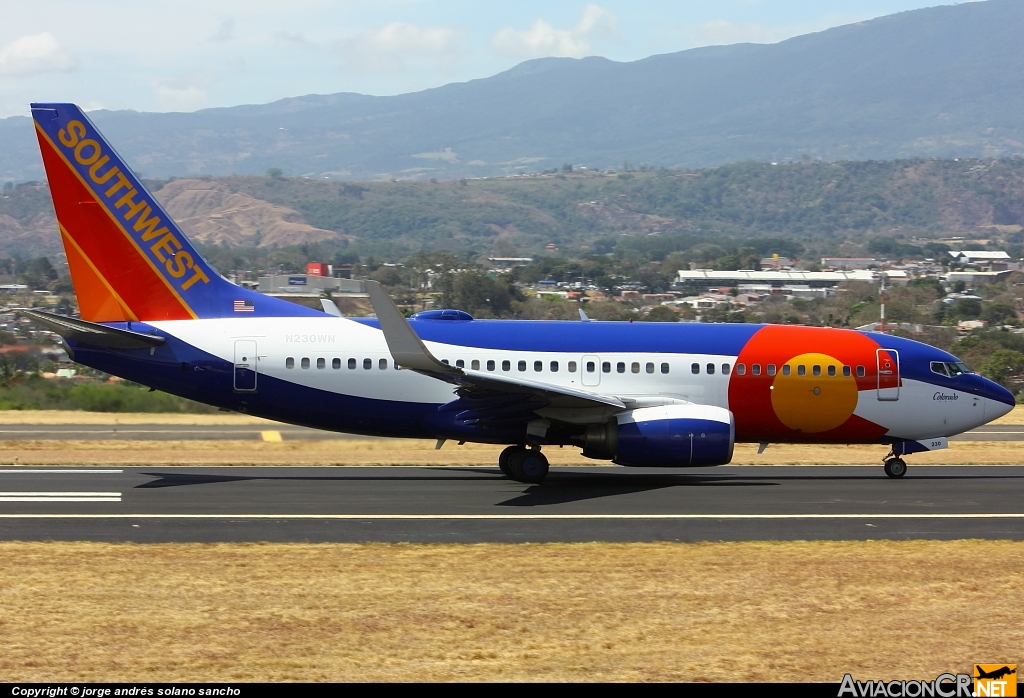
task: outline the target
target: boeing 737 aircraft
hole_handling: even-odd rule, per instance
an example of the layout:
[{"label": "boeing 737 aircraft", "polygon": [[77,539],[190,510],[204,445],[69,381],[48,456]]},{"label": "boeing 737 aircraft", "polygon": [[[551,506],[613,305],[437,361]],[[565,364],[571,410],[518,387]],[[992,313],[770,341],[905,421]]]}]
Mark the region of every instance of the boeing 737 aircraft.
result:
[{"label": "boeing 737 aircraft", "polygon": [[503,473],[521,482],[541,482],[549,470],[542,446],[579,446],[585,456],[628,466],[688,467],[729,464],[735,443],[885,444],[885,473],[897,479],[906,473],[905,454],[947,447],[947,438],[1006,414],[1015,405],[1012,393],[971,371],[954,356],[924,344],[893,336],[840,329],[765,325],[476,320],[459,310],[426,311],[406,319],[378,284],[367,282],[377,319],[347,318],[294,304],[233,285],[210,266],[79,108],[71,104],[32,104],[33,117],[82,319],[31,310],[21,312],[62,336],[74,361],[151,387],[222,408],[326,430],[371,435],[507,445],[498,461]]}]

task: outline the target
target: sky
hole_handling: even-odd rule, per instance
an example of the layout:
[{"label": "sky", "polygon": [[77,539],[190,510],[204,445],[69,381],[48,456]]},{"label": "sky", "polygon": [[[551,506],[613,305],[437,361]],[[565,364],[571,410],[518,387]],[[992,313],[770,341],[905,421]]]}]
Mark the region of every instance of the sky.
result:
[{"label": "sky", "polygon": [[516,2],[485,0],[179,0],[158,3],[133,0],[0,0],[0,117],[27,113],[31,101],[73,101],[88,109],[131,109],[141,111],[191,111],[202,108],[264,103],[291,96],[345,92],[391,95],[490,76],[531,58],[600,56],[624,62],[701,46],[746,42],[771,43],[802,34],[911,9],[951,3],[938,0],[598,0],[594,2],[520,0]]}]

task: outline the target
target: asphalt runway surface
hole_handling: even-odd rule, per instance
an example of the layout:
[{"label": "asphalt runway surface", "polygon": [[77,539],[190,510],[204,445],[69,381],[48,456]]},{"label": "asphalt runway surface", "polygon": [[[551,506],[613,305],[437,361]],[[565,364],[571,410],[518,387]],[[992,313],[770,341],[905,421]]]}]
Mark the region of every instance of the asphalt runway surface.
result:
[{"label": "asphalt runway surface", "polygon": [[1024,466],[916,466],[901,480],[886,479],[880,466],[733,466],[668,471],[611,467],[555,467],[543,485],[517,484],[490,467],[265,467],[0,468],[0,540],[78,540],[154,542],[191,541],[484,542],[943,539],[983,538],[1024,540]]},{"label": "asphalt runway surface", "polygon": [[[372,438],[282,424],[254,425],[208,425],[196,426],[159,424],[103,425],[52,424],[32,425],[4,425],[0,424],[0,441],[23,440],[208,440],[263,439],[266,431],[275,431],[285,440],[355,439]],[[1024,441],[1024,425],[988,425],[951,438],[954,441]]]}]

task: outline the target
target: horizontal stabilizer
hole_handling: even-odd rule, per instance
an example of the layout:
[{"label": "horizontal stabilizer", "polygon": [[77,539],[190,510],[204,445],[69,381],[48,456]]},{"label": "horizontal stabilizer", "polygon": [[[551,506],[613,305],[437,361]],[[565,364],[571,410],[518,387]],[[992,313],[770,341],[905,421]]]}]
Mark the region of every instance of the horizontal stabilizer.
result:
[{"label": "horizontal stabilizer", "polygon": [[27,317],[68,340],[99,347],[118,349],[130,349],[157,347],[166,341],[163,337],[124,330],[65,316],[32,309],[14,309],[18,313]]}]

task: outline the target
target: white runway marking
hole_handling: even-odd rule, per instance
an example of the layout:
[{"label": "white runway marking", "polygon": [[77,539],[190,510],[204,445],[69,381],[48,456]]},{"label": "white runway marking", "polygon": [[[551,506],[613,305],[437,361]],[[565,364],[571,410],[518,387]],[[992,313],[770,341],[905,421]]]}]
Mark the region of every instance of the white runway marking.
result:
[{"label": "white runway marking", "polygon": [[22,473],[33,473],[37,474],[42,473],[75,474],[119,474],[125,472],[122,470],[100,470],[90,469],[86,470],[80,469],[38,469],[15,468],[11,469],[0,469],[0,473],[7,473],[11,474]]},{"label": "white runway marking", "polygon": [[222,519],[367,520],[517,520],[521,519],[542,520],[766,520],[801,519],[805,520],[854,519],[874,520],[885,519],[1024,519],[1024,513],[973,513],[869,514],[422,514],[182,514],[138,513],[95,514],[0,514],[0,519],[122,519]]},{"label": "white runway marking", "polygon": [[0,492],[0,503],[7,502],[121,502],[121,492]]}]

